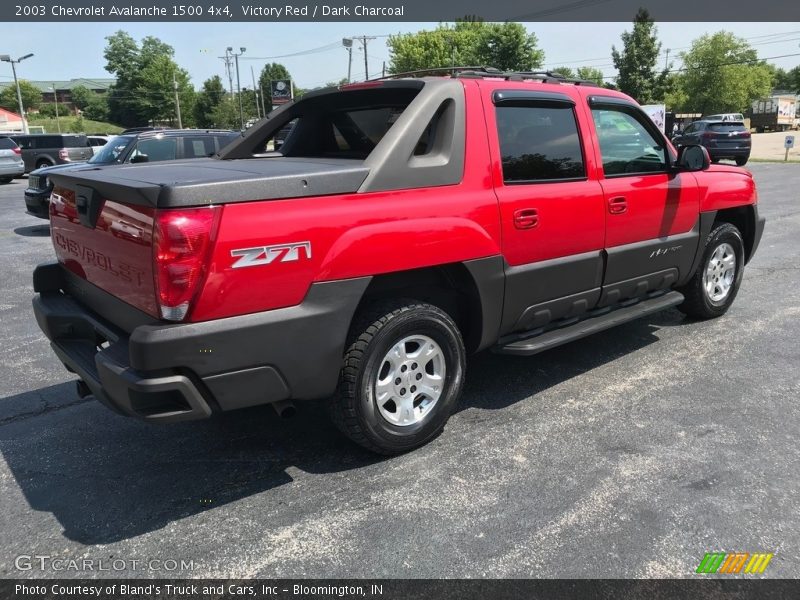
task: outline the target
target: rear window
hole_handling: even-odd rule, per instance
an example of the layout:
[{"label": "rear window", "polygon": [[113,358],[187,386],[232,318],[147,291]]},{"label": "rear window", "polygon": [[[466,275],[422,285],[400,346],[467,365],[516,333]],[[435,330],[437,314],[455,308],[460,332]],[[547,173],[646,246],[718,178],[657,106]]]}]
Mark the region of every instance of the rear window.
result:
[{"label": "rear window", "polygon": [[743,123],[712,123],[708,125],[708,130],[715,132],[724,133],[738,131],[747,131]]},{"label": "rear window", "polygon": [[419,89],[385,89],[377,88],[324,96],[305,100],[295,106],[288,121],[256,150],[255,155],[278,151],[285,156],[345,158],[364,159],[370,154],[395,123],[418,93]]},{"label": "rear window", "polygon": [[61,141],[60,147],[69,148],[88,147],[88,141],[86,136],[64,136]]},{"label": "rear window", "polygon": [[0,149],[4,150],[17,148],[17,144],[9,138],[0,138]]}]

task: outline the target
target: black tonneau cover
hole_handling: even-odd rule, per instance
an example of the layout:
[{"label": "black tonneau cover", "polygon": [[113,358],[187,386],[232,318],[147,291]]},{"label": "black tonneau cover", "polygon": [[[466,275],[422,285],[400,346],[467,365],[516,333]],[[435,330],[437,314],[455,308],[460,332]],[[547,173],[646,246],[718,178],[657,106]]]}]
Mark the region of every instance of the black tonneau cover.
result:
[{"label": "black tonneau cover", "polygon": [[79,186],[91,187],[103,198],[130,204],[164,208],[206,205],[258,200],[352,193],[357,191],[369,173],[362,160],[311,158],[273,157],[231,160],[221,160],[213,158],[118,166],[102,166],[61,173],[52,173],[51,178],[55,185],[75,189]]}]

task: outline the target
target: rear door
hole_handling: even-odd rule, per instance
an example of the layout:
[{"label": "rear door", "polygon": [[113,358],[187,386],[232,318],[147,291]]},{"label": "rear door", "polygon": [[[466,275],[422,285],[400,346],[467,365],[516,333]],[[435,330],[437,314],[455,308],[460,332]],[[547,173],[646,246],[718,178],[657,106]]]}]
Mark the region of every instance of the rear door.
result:
[{"label": "rear door", "polygon": [[24,135],[22,136],[14,136],[12,138],[20,148],[25,167],[25,171],[26,173],[34,169],[36,149],[34,148],[33,141],[33,137],[28,135]]},{"label": "rear door", "polygon": [[672,157],[666,140],[646,114],[635,105],[617,98],[594,96],[589,98],[592,118],[597,138],[603,176],[601,180],[605,204],[607,262],[599,306],[611,305],[629,298],[642,296],[654,290],[667,289],[676,283],[690,266],[699,240],[699,193],[694,176],[690,173],[681,173],[671,169]]},{"label": "rear door", "polygon": [[589,138],[578,126],[575,101],[566,93],[537,91],[528,89],[486,91],[484,102],[490,134],[495,189],[499,202],[504,256],[507,262],[506,288],[501,335],[541,327],[554,320],[578,315],[595,306],[600,294],[604,221],[602,190],[598,181],[588,178],[587,162],[593,161],[593,154],[585,152]]},{"label": "rear door", "polygon": [[64,155],[72,162],[82,162],[87,160],[92,157],[93,153],[86,136],[78,135],[80,136],[62,136],[61,143],[63,150],[59,156],[63,159]]}]

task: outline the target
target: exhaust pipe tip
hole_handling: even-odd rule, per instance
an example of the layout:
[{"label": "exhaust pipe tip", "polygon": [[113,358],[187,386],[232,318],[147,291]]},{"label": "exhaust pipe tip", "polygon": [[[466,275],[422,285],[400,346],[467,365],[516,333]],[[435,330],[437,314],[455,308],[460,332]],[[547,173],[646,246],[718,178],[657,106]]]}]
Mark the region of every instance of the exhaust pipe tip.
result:
[{"label": "exhaust pipe tip", "polygon": [[271,404],[271,405],[281,419],[289,419],[295,416],[297,412],[297,410],[295,406],[292,402],[287,400],[282,401],[275,402]]},{"label": "exhaust pipe tip", "polygon": [[78,397],[82,399],[92,395],[92,393],[89,387],[84,380],[77,380],[76,383],[76,390]]}]

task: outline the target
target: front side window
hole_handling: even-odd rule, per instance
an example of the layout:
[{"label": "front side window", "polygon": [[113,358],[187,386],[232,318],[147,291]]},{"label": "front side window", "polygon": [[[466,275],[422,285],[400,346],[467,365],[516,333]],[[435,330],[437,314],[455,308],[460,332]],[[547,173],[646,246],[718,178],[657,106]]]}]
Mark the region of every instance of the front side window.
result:
[{"label": "front side window", "polygon": [[140,155],[146,155],[149,162],[172,160],[176,159],[177,153],[177,145],[175,137],[165,137],[161,138],[158,137],[139,141],[130,159]]},{"label": "front side window", "polygon": [[539,106],[497,106],[497,125],[504,182],[509,184],[585,178],[585,169],[574,111],[570,104]]},{"label": "front side window", "polygon": [[613,108],[594,108],[592,113],[597,133],[605,176],[610,176],[655,173],[665,173],[667,164],[664,142],[655,138],[637,118],[628,112]]}]

